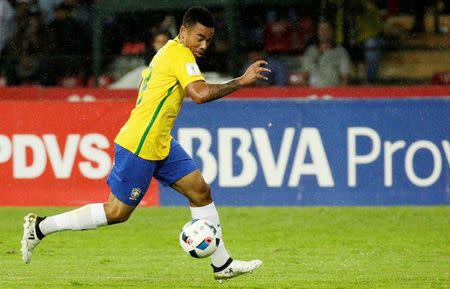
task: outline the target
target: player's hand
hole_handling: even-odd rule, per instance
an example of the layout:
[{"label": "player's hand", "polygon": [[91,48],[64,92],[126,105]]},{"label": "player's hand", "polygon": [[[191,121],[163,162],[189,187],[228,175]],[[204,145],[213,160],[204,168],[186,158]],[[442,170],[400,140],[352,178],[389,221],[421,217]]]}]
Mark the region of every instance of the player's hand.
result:
[{"label": "player's hand", "polygon": [[258,60],[249,66],[245,72],[239,79],[239,83],[243,86],[251,85],[259,79],[267,80],[269,78],[262,73],[269,73],[271,72],[268,68],[262,67],[268,65],[267,61],[262,60]]}]

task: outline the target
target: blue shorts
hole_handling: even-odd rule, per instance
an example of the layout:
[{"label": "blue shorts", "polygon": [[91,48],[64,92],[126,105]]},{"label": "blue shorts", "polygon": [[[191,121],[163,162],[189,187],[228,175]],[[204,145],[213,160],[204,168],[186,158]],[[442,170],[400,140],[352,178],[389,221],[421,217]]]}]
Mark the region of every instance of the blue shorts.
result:
[{"label": "blue shorts", "polygon": [[131,206],[137,206],[145,194],[149,186],[151,180],[153,176],[161,183],[165,186],[169,186],[175,182],[198,168],[192,158],[188,155],[177,141],[172,139],[169,154],[166,159],[158,161],[145,160],[139,157],[117,144],[115,144],[115,155],[113,167],[107,181],[112,193],[120,200],[124,203]]}]

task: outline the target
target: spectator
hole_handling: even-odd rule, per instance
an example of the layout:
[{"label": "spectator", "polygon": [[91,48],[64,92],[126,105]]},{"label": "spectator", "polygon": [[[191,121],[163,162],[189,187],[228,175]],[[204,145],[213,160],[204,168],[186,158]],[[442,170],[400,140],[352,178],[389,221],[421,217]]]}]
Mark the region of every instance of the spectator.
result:
[{"label": "spectator", "polygon": [[37,3],[40,10],[41,11],[44,13],[44,17],[47,24],[54,20],[54,9],[64,1],[62,0],[37,0]]},{"label": "spectator", "polygon": [[108,87],[115,89],[119,89],[128,88],[133,89],[138,87],[142,77],[142,73],[151,61],[153,57],[158,51],[161,48],[169,41],[169,33],[161,31],[157,33],[152,37],[147,46],[147,51],[145,57],[145,61],[146,65],[142,65],[135,68],[124,75],[114,83]]},{"label": "spectator", "polygon": [[364,52],[365,72],[366,83],[373,83],[377,80],[377,76],[381,59],[383,45],[384,41],[382,35],[384,23],[378,8],[372,0],[351,0],[349,1],[351,15],[355,18],[355,24],[353,27],[355,33],[354,34],[353,44],[357,47],[359,51]]},{"label": "spectator", "polygon": [[421,33],[425,32],[425,22],[424,24],[426,10],[428,6],[433,5],[435,5],[436,0],[413,0],[409,2],[411,11],[414,15],[414,23],[411,32],[414,33]]},{"label": "spectator", "polygon": [[152,28],[152,35],[156,35],[162,31],[166,31],[165,33],[170,36],[168,37],[170,38],[175,37],[178,33],[178,31],[175,18],[173,15],[166,15],[162,21],[157,25]]},{"label": "spectator", "polygon": [[24,24],[12,40],[8,48],[6,66],[5,64],[6,76],[8,85],[32,84],[37,83],[42,84],[47,74],[47,69],[45,59],[49,56],[48,45],[48,31],[43,20],[41,13],[35,12],[26,16],[23,20]]},{"label": "spectator", "polygon": [[146,64],[150,63],[150,62],[159,49],[161,48],[169,41],[170,37],[169,33],[164,31],[160,31],[155,33],[153,37],[146,44],[145,62]]},{"label": "spectator", "polygon": [[79,76],[82,74],[86,74],[85,67],[87,67],[86,58],[85,56],[90,52],[90,40],[85,33],[79,22],[74,19],[71,15],[72,6],[65,3],[62,3],[55,8],[54,19],[49,25],[50,37],[50,47],[51,55],[50,64],[51,70],[47,85],[54,85],[59,77],[64,76]]},{"label": "spectator", "polygon": [[317,44],[309,46],[306,51],[303,58],[303,67],[305,74],[305,80],[306,84],[315,87],[321,87],[345,85],[348,84],[350,73],[350,69],[351,65],[349,56],[346,50],[342,47],[336,45],[333,25],[329,20],[321,19],[318,25],[318,40]]},{"label": "spectator", "polygon": [[266,55],[263,51],[262,47],[257,46],[253,46],[248,50],[247,57],[247,63],[243,66],[242,71],[245,72],[249,65],[253,63],[258,60],[265,59],[268,63],[267,68],[272,71],[267,75],[268,80],[261,80],[256,82],[257,85],[285,86],[286,86],[289,78],[287,67],[282,61],[278,60],[275,56],[271,55]]},{"label": "spectator", "polygon": [[446,1],[442,0],[441,2],[443,6],[442,13],[443,14],[450,14],[450,2],[448,1]]},{"label": "spectator", "polygon": [[8,1],[9,0],[0,0],[0,56],[1,58],[1,54],[11,35],[12,27],[12,22],[14,15],[14,10],[12,6]]},{"label": "spectator", "polygon": [[65,0],[65,3],[71,5],[73,9],[72,10],[72,16],[81,26],[85,34],[91,38],[92,26],[94,10],[93,8],[94,0]]},{"label": "spectator", "polygon": [[71,14],[72,6],[62,3],[55,8],[55,18],[49,25],[54,53],[62,55],[73,55],[84,54],[89,51],[89,45],[86,45],[86,37],[83,32],[83,30],[79,22],[74,19]]}]

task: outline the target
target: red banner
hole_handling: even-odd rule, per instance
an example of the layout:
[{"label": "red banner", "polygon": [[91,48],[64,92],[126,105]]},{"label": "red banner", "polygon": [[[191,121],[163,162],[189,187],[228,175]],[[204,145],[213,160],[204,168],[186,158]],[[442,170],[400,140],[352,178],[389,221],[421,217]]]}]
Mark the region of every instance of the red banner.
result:
[{"label": "red banner", "polygon": [[[49,103],[33,102],[9,102],[0,102],[0,206],[77,206],[92,202],[103,202],[108,198],[109,190],[106,180],[112,165],[114,144],[113,140],[116,134],[127,118],[133,105],[131,102],[74,103],[60,102]],[[157,186],[153,183],[141,205],[156,205],[158,201]]]},{"label": "red banner", "polygon": [[[305,98],[310,99],[349,98],[353,99],[406,98],[423,98],[450,97],[450,85],[444,85],[442,86],[416,86],[412,87],[404,86],[391,86],[387,87],[383,86],[369,87],[360,86],[356,87],[313,88],[293,87],[261,87],[243,88],[231,94],[228,98]],[[112,90],[104,88],[94,89],[95,88],[83,89],[28,87],[8,87],[4,88],[0,88],[0,100],[53,101],[57,100],[74,102],[83,101],[87,102],[92,101],[136,101],[137,91],[128,89],[124,90]]]}]

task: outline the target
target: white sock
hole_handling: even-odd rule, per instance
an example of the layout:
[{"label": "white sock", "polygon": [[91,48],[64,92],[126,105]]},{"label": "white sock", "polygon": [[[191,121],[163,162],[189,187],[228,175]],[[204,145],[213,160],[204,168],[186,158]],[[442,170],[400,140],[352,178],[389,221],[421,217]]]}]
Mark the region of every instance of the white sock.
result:
[{"label": "white sock", "polygon": [[82,207],[68,212],[46,218],[39,223],[39,227],[44,236],[45,235],[60,231],[69,230],[83,230],[94,229],[101,226],[107,225],[107,221],[103,205],[103,203],[94,203]]},{"label": "white sock", "polygon": [[224,265],[230,257],[230,256],[225,247],[222,237],[222,231],[219,216],[216,208],[213,202],[211,204],[201,207],[190,207],[191,213],[193,219],[205,219],[211,222],[216,226],[217,230],[217,236],[221,241],[216,251],[211,255],[211,259],[212,265],[216,267],[220,267]]}]

